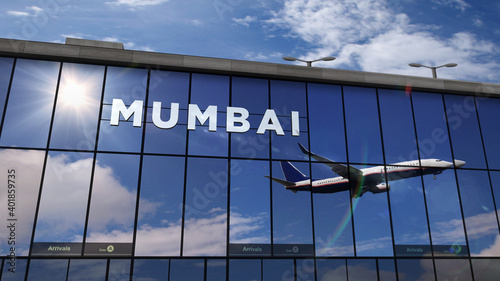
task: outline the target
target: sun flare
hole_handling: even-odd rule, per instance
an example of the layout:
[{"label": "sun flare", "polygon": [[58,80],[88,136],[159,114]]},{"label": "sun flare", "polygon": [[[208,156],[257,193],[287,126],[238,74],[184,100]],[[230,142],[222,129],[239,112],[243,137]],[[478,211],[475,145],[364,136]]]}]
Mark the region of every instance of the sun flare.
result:
[{"label": "sun flare", "polygon": [[68,106],[76,109],[77,108],[85,106],[88,102],[88,90],[86,86],[82,83],[78,83],[75,81],[67,81],[62,87],[59,95],[60,103],[64,106]]}]

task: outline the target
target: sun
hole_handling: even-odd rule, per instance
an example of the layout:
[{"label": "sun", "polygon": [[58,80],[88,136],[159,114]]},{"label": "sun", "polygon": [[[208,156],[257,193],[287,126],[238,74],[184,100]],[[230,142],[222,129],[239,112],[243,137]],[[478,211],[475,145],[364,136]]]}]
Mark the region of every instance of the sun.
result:
[{"label": "sun", "polygon": [[59,102],[62,106],[69,107],[76,109],[78,108],[85,107],[88,103],[88,87],[83,83],[79,83],[73,80],[68,80],[62,85],[59,94]]}]

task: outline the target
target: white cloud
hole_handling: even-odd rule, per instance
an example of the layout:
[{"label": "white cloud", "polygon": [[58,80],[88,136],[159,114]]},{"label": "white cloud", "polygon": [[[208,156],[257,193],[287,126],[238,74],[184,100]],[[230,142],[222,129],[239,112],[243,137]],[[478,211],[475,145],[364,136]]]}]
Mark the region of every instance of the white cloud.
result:
[{"label": "white cloud", "polygon": [[430,76],[430,70],[410,68],[407,63],[414,62],[430,65],[439,65],[451,62],[459,63],[457,68],[438,71],[438,77],[456,79],[471,79],[491,82],[499,80],[495,74],[500,68],[500,64],[493,59],[499,54],[499,48],[491,42],[479,39],[473,34],[465,32],[460,32],[453,34],[448,38],[441,38],[431,33],[435,27],[412,24],[407,14],[398,14],[390,10],[386,1],[362,0],[334,1],[306,0],[286,0],[282,10],[273,13],[272,18],[265,22],[272,27],[278,27],[288,31],[287,35],[298,38],[306,42],[311,46],[311,50],[300,58],[308,60],[326,56],[336,56],[337,60],[330,62],[318,62],[315,66],[346,68],[377,72]]},{"label": "white cloud", "polygon": [[23,17],[31,15],[27,12],[15,11],[7,11],[7,14],[12,16]]},{"label": "white cloud", "polygon": [[121,5],[133,7],[137,7],[152,6],[161,4],[170,1],[168,0],[116,0],[112,2],[105,2],[108,4],[116,5],[120,6]]},{"label": "white cloud", "polygon": [[446,6],[456,9],[460,10],[463,12],[468,8],[470,7],[470,4],[469,4],[463,0],[433,0],[433,2],[439,5]]},{"label": "white cloud", "polygon": [[255,22],[257,19],[257,17],[248,15],[244,18],[232,18],[232,20],[238,24],[243,25],[247,27],[249,27],[250,23]]},{"label": "white cloud", "polygon": [[36,14],[43,12],[43,9],[37,6],[31,6],[27,7],[27,9],[32,11]]}]

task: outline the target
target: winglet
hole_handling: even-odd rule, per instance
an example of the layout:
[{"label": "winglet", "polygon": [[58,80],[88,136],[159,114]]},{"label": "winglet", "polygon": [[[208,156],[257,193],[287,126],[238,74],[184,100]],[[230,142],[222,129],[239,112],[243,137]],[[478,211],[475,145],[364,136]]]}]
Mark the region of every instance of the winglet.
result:
[{"label": "winglet", "polygon": [[300,143],[298,143],[299,146],[301,150],[304,154],[309,154],[310,152]]}]

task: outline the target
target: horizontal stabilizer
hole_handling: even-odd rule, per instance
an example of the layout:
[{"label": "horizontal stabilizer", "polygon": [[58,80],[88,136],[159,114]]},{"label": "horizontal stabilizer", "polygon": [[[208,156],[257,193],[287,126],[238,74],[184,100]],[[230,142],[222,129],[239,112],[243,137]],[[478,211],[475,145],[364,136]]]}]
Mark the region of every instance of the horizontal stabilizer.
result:
[{"label": "horizontal stabilizer", "polygon": [[286,187],[294,186],[297,185],[293,182],[288,181],[276,178],[275,178],[269,176],[265,176],[265,177],[270,179],[276,182],[285,186]]}]

